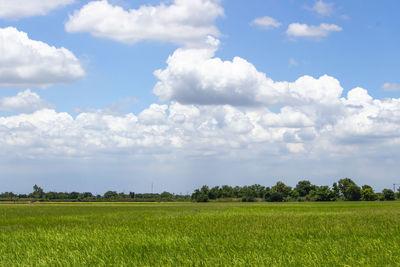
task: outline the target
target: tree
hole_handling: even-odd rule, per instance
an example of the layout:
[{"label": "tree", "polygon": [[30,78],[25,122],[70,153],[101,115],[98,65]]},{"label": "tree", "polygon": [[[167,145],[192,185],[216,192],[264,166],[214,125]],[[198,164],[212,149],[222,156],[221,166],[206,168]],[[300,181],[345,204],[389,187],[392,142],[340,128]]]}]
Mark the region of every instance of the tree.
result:
[{"label": "tree", "polygon": [[45,198],[51,200],[57,199],[58,195],[57,192],[48,192],[46,193],[45,194]]},{"label": "tree", "polygon": [[220,189],[219,186],[214,186],[216,187],[211,188],[208,193],[209,200],[210,199],[216,199],[221,197]]},{"label": "tree", "polygon": [[311,184],[311,182],[307,180],[302,180],[304,181],[299,181],[296,186],[295,189],[299,194],[300,197],[304,197],[309,194],[310,191],[314,189],[315,191],[316,187],[315,189],[316,186]]},{"label": "tree", "polygon": [[82,192],[82,197],[86,199],[91,198],[93,198],[93,194],[90,192],[84,192],[83,194]]},{"label": "tree", "polygon": [[129,192],[129,195],[131,199],[134,199],[135,197],[135,192]]},{"label": "tree", "polygon": [[33,187],[33,192],[31,193],[31,197],[35,198],[36,199],[41,199],[43,198],[45,194],[42,188],[35,184]]},{"label": "tree", "polygon": [[160,196],[161,198],[166,199],[172,198],[174,196],[170,193],[165,191],[161,193]]},{"label": "tree", "polygon": [[382,191],[384,200],[389,200],[387,201],[394,200],[395,200],[395,192],[394,194],[393,190],[389,189],[385,189]]},{"label": "tree", "polygon": [[208,199],[208,194],[206,193],[202,190],[196,189],[192,195],[191,197],[193,201],[200,202],[208,202],[209,198]]},{"label": "tree", "polygon": [[315,192],[315,193],[314,197],[316,201],[330,201],[335,200],[335,196],[332,190],[327,186],[320,186]]},{"label": "tree", "polygon": [[377,200],[377,195],[370,186],[366,185],[365,184],[362,188],[361,193],[361,199],[364,201],[373,201]]},{"label": "tree", "polygon": [[272,187],[272,190],[278,192],[282,194],[283,198],[284,198],[288,197],[291,191],[291,189],[290,187],[285,185],[282,181],[278,181],[274,187]]},{"label": "tree", "polygon": [[115,199],[118,195],[119,194],[115,191],[107,191],[106,194],[105,192],[103,197],[107,199]]},{"label": "tree", "polygon": [[334,196],[337,200],[340,196],[340,190],[336,182],[334,182],[332,186],[332,191],[334,195]]},{"label": "tree", "polygon": [[345,193],[345,199],[351,201],[359,201],[361,198],[361,188],[354,184],[351,184],[346,188]]},{"label": "tree", "polygon": [[[338,181],[338,186],[340,190],[341,194],[347,200],[351,200],[349,199],[355,196],[353,195],[351,196],[347,195],[351,192],[353,193],[358,190],[354,187],[349,191],[349,187],[356,185],[353,180],[352,180],[349,178],[343,178]],[[357,187],[359,188],[358,185]]]},{"label": "tree", "polygon": [[80,194],[78,193],[80,192],[76,192],[74,191],[68,194],[68,196],[69,199],[78,199]]},{"label": "tree", "polygon": [[278,192],[273,190],[269,192],[268,192],[265,197],[266,201],[273,202],[282,202],[284,199],[283,194],[280,192]]}]

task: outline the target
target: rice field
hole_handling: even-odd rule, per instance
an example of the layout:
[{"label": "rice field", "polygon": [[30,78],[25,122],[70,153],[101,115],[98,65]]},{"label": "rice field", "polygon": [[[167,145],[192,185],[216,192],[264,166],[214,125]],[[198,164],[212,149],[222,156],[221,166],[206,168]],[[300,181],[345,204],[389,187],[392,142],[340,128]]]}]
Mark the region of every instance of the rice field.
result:
[{"label": "rice field", "polygon": [[281,203],[155,203],[47,204],[0,204],[0,266],[400,266],[400,201],[387,202]]}]

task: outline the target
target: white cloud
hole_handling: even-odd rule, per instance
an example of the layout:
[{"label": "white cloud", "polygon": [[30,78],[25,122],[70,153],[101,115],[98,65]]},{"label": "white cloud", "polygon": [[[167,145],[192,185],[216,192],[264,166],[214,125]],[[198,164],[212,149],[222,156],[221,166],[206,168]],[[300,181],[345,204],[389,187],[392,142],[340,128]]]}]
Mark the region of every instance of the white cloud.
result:
[{"label": "white cloud", "polygon": [[382,87],[384,89],[382,90],[389,91],[400,91],[400,84],[392,83],[384,83]]},{"label": "white cloud", "polygon": [[322,16],[328,16],[332,15],[335,11],[334,4],[332,3],[328,3],[321,0],[315,2],[314,6],[310,9]]},{"label": "white cloud", "polygon": [[[299,78],[295,83],[281,82],[296,89],[297,100],[293,101],[292,91],[287,91],[288,96],[280,98],[281,109],[269,109],[268,104],[248,107],[236,107],[229,105],[195,105],[172,102],[167,105],[152,104],[137,115],[109,113],[103,110],[93,110],[79,113],[75,118],[68,113],[47,109],[40,109],[33,113],[0,117],[0,158],[4,162],[10,162],[4,159],[17,159],[25,170],[24,160],[34,159],[34,163],[45,161],[38,168],[43,171],[48,164],[66,166],[61,173],[77,167],[70,161],[79,162],[86,171],[88,164],[93,164],[93,176],[98,178],[97,172],[104,174],[103,170],[109,173],[104,178],[115,177],[115,171],[124,170],[127,180],[134,172],[136,177],[153,177],[158,182],[164,179],[167,184],[183,180],[193,186],[193,180],[200,179],[202,183],[256,183],[250,177],[259,177],[258,182],[269,183],[268,179],[290,175],[294,184],[303,175],[321,178],[320,182],[332,183],[332,178],[356,174],[364,180],[378,182],[374,168],[386,169],[393,178],[399,169],[397,164],[400,145],[400,99],[373,99],[364,88],[355,88],[349,91],[345,97],[340,94],[324,94],[336,87],[334,78],[327,77],[317,79],[308,76]],[[220,180],[215,180],[216,167],[220,173]],[[389,169],[387,159],[394,162]],[[202,179],[209,176],[214,177],[209,180]],[[59,172],[59,166],[53,168]],[[321,102],[316,99],[327,99]]]},{"label": "white cloud", "polygon": [[260,72],[249,62],[239,57],[235,57],[232,61],[224,61],[214,56],[214,49],[178,49],[167,59],[167,68],[155,71],[155,75],[159,80],[152,91],[163,101],[176,101],[186,104],[217,105],[226,104],[237,106],[279,105],[287,103],[294,105],[303,105],[314,103],[334,105],[343,90],[337,80],[328,76],[322,76],[318,80],[308,76],[304,76],[292,83],[288,82],[276,82],[266,77],[265,73]]},{"label": "white cloud", "polygon": [[33,16],[38,15],[43,15],[57,8],[65,6],[74,2],[76,0],[15,0],[0,0],[0,18],[16,19],[20,18]]},{"label": "white cloud", "polygon": [[297,23],[293,23],[288,26],[288,27],[286,34],[291,37],[324,37],[328,36],[329,33],[334,32],[339,32],[343,29],[339,26],[334,24],[330,24],[322,23],[318,26],[303,24]]},{"label": "white cloud", "polygon": [[20,92],[15,96],[9,97],[5,97],[0,99],[0,110],[5,111],[18,112],[25,113],[29,113],[46,108],[51,108],[52,105],[41,99],[37,93],[31,92],[28,88],[26,91]]},{"label": "white cloud", "polygon": [[0,28],[0,86],[23,87],[46,87],[58,83],[66,83],[74,81],[79,78],[84,76],[85,73],[79,61],[72,52],[64,48],[57,48],[42,42],[29,39],[27,34],[12,27]]},{"label": "white cloud", "polygon": [[256,25],[265,29],[277,28],[277,27],[281,26],[281,23],[276,20],[275,19],[271,17],[266,16],[264,17],[257,18],[252,21],[252,24]]},{"label": "white cloud", "polygon": [[252,155],[263,154],[278,154],[287,156],[305,153],[308,158],[339,154],[346,155],[356,155],[362,151],[377,150],[400,145],[400,99],[377,100],[368,95],[367,91],[361,88],[356,88],[349,91],[346,98],[339,96],[334,100],[337,104],[335,111],[337,115],[328,120],[317,102],[304,106],[293,106],[289,101],[277,112],[270,111],[266,106],[254,108],[237,108],[229,105],[209,106],[184,105],[173,101],[170,105],[160,105],[154,104],[137,115],[131,114],[110,114],[100,111],[81,112],[74,118],[66,112],[58,113],[51,109],[40,109],[31,114],[23,114],[4,117],[0,117],[0,144],[4,153],[29,157],[93,157],[106,153],[126,154],[139,156],[148,155],[169,155],[174,154],[202,156],[212,154],[235,158],[236,152],[244,156],[251,151]]},{"label": "white cloud", "polygon": [[168,42],[193,46],[202,45],[206,37],[210,35],[218,37],[220,33],[214,24],[216,19],[224,14],[223,8],[219,5],[220,0],[175,0],[169,5],[162,3],[157,6],[144,5],[136,9],[125,10],[121,7],[112,5],[106,0],[90,2],[79,10],[74,12],[65,25],[65,29],[69,32],[88,32],[94,36],[99,37],[103,37],[130,44],[145,40]]}]

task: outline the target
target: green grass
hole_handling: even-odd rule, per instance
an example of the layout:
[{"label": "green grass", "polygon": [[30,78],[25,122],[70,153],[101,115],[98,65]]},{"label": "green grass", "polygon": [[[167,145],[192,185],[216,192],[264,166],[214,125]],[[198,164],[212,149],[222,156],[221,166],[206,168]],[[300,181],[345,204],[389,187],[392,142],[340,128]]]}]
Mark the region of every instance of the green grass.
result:
[{"label": "green grass", "polygon": [[199,204],[195,203],[127,204],[52,204],[0,205],[0,266],[111,266],[296,266],[400,266],[400,202],[338,202],[334,203],[215,203]]}]

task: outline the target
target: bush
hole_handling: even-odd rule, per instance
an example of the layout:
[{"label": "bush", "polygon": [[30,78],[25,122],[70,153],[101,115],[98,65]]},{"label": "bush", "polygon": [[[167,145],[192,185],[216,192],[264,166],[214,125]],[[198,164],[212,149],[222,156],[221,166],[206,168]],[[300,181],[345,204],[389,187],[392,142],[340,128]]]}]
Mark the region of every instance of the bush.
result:
[{"label": "bush", "polygon": [[271,202],[282,202],[284,198],[282,193],[280,192],[274,191],[270,191],[272,192],[268,192],[265,196],[265,200]]}]

